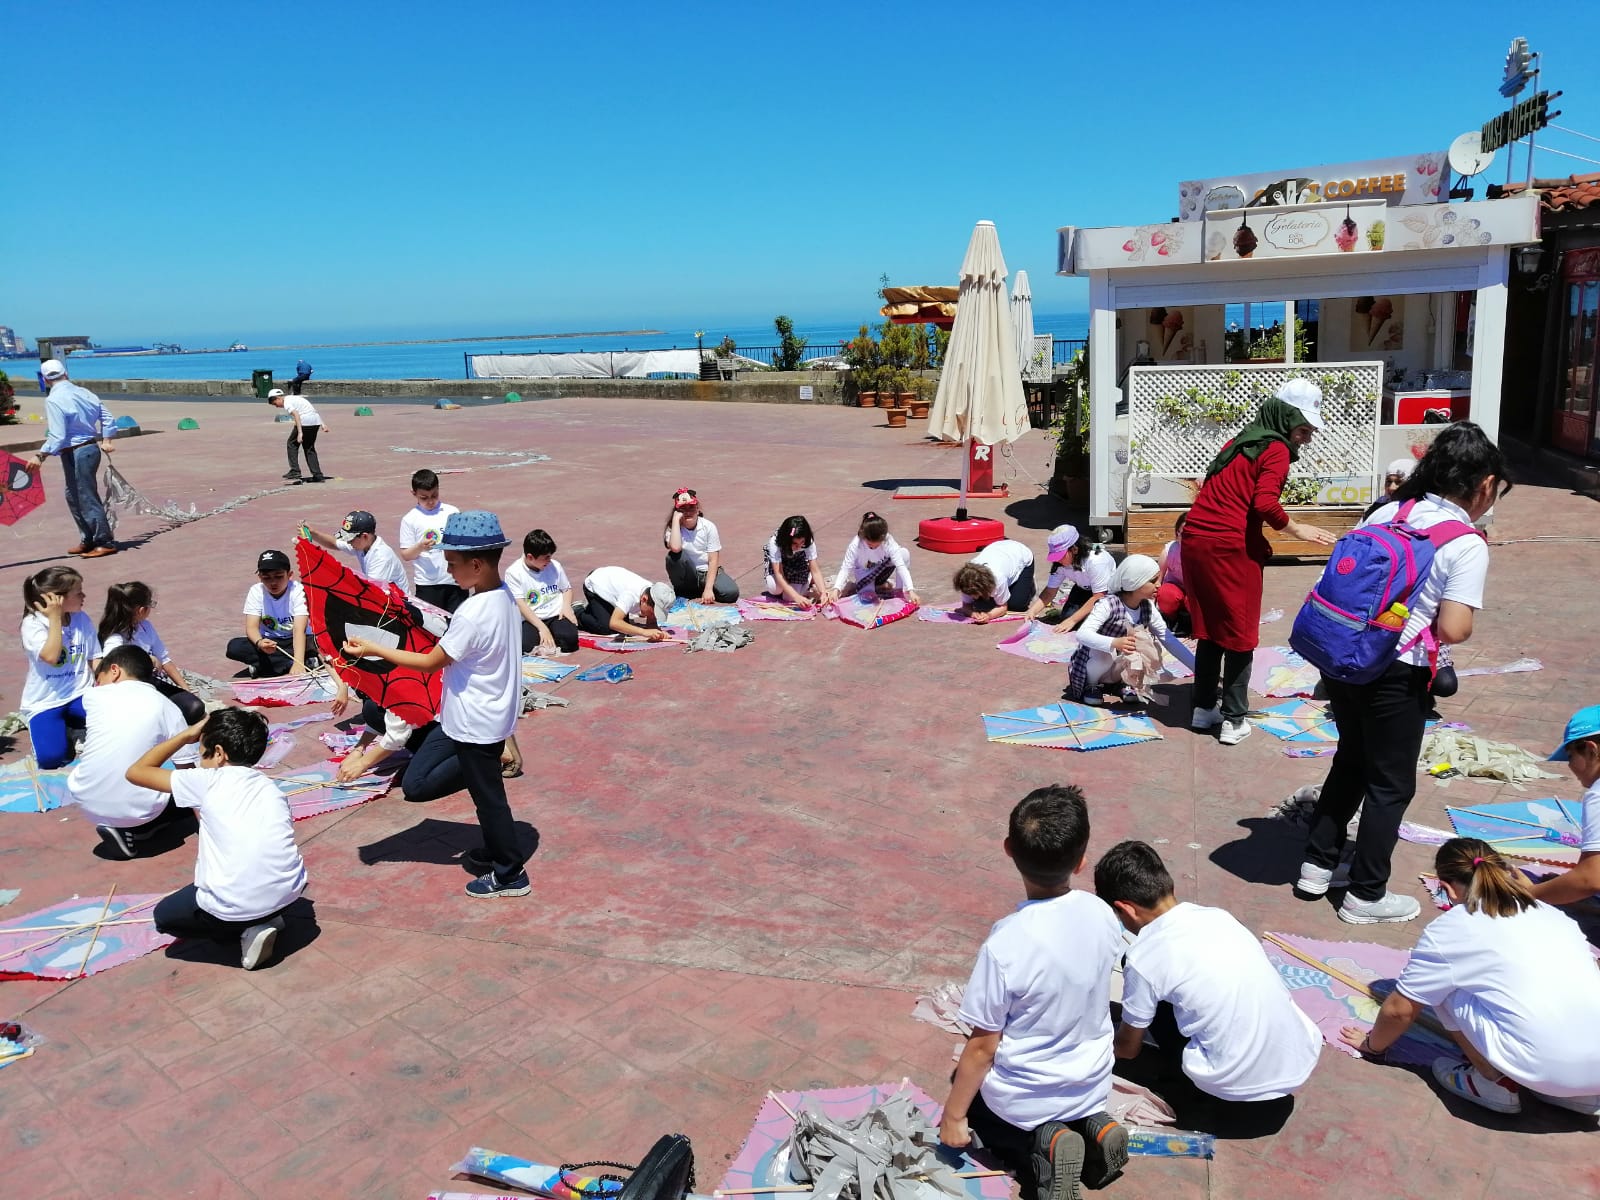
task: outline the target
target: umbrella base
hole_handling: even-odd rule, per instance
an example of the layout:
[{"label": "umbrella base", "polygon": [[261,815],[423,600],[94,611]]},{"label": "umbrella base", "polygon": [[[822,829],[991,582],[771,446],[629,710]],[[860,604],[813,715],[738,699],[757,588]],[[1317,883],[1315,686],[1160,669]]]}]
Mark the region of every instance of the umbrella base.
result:
[{"label": "umbrella base", "polygon": [[947,517],[927,519],[920,522],[917,543],[923,549],[941,553],[954,554],[973,553],[1005,537],[1004,525],[1001,521],[990,518],[971,518],[964,520]]}]

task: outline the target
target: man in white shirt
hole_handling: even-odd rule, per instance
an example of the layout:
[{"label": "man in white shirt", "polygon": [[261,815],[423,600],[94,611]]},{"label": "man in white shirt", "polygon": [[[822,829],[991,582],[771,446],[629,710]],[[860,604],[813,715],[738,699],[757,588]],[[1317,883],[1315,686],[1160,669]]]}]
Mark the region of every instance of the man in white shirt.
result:
[{"label": "man in white shirt", "polygon": [[1296,1006],[1256,937],[1225,910],[1176,901],[1172,878],[1155,849],[1141,841],[1123,841],[1106,852],[1095,868],[1095,892],[1112,907],[1125,928],[1138,936],[1125,956],[1122,1020],[1113,1045],[1118,1059],[1139,1060],[1147,1042],[1154,1042],[1149,1084],[1176,1107],[1179,1126],[1232,1137],[1259,1137],[1279,1130],[1293,1111],[1292,1093],[1307,1081],[1318,1060],[1323,1039],[1317,1026]]},{"label": "man in white shirt", "polygon": [[300,451],[304,449],[307,465],[311,472],[309,482],[324,482],[327,477],[322,473],[316,449],[317,436],[327,427],[310,401],[299,395],[286,396],[282,389],[271,389],[268,394],[268,403],[289,413],[293,417],[294,428],[288,436],[287,445],[289,471],[284,474],[283,479],[297,482],[302,479],[299,458]]},{"label": "man in white shirt", "polygon": [[[185,815],[166,795],[130,784],[124,775],[128,768],[155,745],[184,733],[187,725],[176,705],[154,687],[154,661],[142,647],[125,643],[105,653],[95,673],[95,686],[83,696],[87,732],[78,759],[67,779],[68,789],[83,815],[96,824],[96,829],[107,849],[118,858],[132,859],[150,838]],[[199,756],[194,746],[186,746],[173,760],[181,766],[193,765]]]},{"label": "man in white shirt", "polygon": [[377,523],[374,514],[364,510],[353,510],[345,517],[336,536],[331,536],[304,524],[302,534],[318,545],[350,554],[354,557],[358,574],[381,583],[393,583],[408,595],[413,593],[413,586],[399,555],[377,533]]}]

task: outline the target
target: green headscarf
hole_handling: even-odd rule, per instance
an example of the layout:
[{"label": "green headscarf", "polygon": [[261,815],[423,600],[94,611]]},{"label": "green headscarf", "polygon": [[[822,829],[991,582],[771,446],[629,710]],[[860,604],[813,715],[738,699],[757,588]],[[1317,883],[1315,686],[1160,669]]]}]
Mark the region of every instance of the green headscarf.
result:
[{"label": "green headscarf", "polygon": [[1299,451],[1289,435],[1297,426],[1309,424],[1301,410],[1275,397],[1263,400],[1255,420],[1219,451],[1208,468],[1205,479],[1209,480],[1240,454],[1253,461],[1273,442],[1282,442],[1288,449],[1291,462],[1298,460]]}]

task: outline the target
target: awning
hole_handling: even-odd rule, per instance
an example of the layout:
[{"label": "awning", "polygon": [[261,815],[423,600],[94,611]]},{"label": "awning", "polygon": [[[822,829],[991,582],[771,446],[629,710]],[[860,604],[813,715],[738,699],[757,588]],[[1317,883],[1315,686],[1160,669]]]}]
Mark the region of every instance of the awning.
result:
[{"label": "awning", "polygon": [[880,309],[880,314],[894,324],[933,324],[947,330],[953,326],[960,288],[952,286],[918,286],[914,287],[887,287],[883,289],[884,304]]}]

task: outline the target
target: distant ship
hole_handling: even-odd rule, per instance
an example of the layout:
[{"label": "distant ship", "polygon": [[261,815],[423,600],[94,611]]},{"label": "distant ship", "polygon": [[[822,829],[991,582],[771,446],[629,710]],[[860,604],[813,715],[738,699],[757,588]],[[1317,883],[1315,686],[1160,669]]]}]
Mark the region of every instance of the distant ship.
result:
[{"label": "distant ship", "polygon": [[90,348],[73,352],[72,357],[118,357],[155,355],[158,351],[149,347],[132,346],[118,347],[107,347],[91,346]]}]

